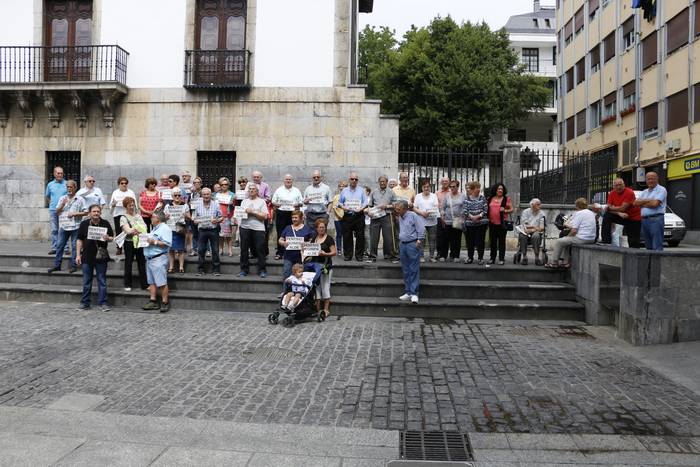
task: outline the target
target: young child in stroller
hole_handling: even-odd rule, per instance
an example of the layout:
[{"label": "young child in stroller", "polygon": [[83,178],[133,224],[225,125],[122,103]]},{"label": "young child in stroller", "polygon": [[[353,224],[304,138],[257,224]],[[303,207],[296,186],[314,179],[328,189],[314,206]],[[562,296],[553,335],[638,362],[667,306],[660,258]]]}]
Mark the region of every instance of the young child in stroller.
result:
[{"label": "young child in stroller", "polygon": [[[281,324],[286,327],[293,327],[296,321],[300,321],[313,316],[318,316],[318,322],[324,319],[317,313],[314,302],[316,286],[319,284],[322,270],[320,265],[316,263],[308,263],[303,265],[298,263],[292,266],[292,273],[289,277],[285,279],[285,292],[280,302],[280,309],[288,315],[281,320]],[[268,322],[272,324],[278,324],[281,311],[277,311],[268,315]]]}]

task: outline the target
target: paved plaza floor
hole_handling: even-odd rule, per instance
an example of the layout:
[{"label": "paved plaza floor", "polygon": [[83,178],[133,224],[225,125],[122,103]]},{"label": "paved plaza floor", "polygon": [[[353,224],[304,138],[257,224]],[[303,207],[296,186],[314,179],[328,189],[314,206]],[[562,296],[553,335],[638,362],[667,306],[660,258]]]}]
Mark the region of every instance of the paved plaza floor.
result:
[{"label": "paved plaza floor", "polygon": [[577,323],[367,318],[333,317],[324,323],[308,322],[291,329],[268,325],[263,314],[175,311],[165,315],[125,310],[80,312],[65,304],[0,302],[0,465],[111,464],[118,459],[129,465],[382,465],[398,457],[398,430],[457,431],[469,434],[477,465],[605,464],[612,465],[700,465],[700,387],[697,362],[700,342],[651,348],[634,348],[614,338],[611,329],[586,327]]}]

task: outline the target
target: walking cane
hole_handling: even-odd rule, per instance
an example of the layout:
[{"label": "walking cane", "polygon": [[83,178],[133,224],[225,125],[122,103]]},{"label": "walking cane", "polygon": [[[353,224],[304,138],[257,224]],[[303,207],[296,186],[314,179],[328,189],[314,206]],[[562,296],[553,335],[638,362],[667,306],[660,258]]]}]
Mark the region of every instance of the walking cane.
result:
[{"label": "walking cane", "polygon": [[395,218],[394,219],[394,214],[393,212],[390,214],[391,218],[391,233],[392,247],[393,249],[391,253],[391,256],[396,256],[394,255],[398,253],[397,251],[394,228],[394,224]]}]

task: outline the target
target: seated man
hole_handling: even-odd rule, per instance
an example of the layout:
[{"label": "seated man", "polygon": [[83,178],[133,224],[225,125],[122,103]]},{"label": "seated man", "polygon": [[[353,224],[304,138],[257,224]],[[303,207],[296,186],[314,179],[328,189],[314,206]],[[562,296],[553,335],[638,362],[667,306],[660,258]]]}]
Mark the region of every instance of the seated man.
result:
[{"label": "seated man", "polygon": [[545,216],[541,209],[541,202],[538,198],[534,198],[529,202],[530,208],[524,210],[521,215],[521,222],[517,229],[519,233],[519,250],[521,254],[521,265],[528,265],[527,254],[527,248],[529,242],[532,245],[535,257],[535,265],[540,266],[543,264],[539,257],[542,235],[545,235]]},{"label": "seated man", "polygon": [[[586,198],[580,198],[576,200],[576,212],[572,214],[565,225],[570,228],[569,234],[555,241],[552,260],[545,267],[554,269],[570,267],[570,246],[573,244],[581,244],[594,243],[597,231],[597,225],[595,215],[592,211],[588,209],[588,204]],[[559,263],[561,257],[564,263]]]},{"label": "seated man", "polygon": [[622,179],[618,178],[613,181],[613,187],[608,196],[608,203],[603,216],[601,232],[601,243],[606,244],[611,244],[612,240],[612,225],[613,223],[625,226],[625,231],[628,238],[628,243],[631,248],[640,248],[641,220],[641,210],[639,206],[635,206],[635,195],[633,189],[626,187]]}]

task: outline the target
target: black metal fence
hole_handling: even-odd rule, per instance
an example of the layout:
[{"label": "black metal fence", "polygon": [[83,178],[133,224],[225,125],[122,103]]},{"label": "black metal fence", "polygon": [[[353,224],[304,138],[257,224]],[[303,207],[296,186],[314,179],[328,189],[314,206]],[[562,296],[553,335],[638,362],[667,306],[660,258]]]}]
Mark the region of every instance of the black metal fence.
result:
[{"label": "black metal fence", "polygon": [[617,151],[614,148],[594,153],[525,152],[521,153],[521,201],[526,202],[533,198],[539,198],[544,204],[573,204],[577,198],[584,197],[590,202],[605,203],[613,180],[616,175],[617,159]]},{"label": "black metal fence", "polygon": [[479,181],[484,191],[496,183],[501,181],[503,175],[502,152],[498,151],[493,152],[462,149],[447,149],[432,147],[402,147],[399,151],[399,170],[408,173],[410,182],[418,192],[421,180],[429,180],[434,190],[438,189],[440,178],[447,176],[453,180],[459,180],[461,189],[466,184],[472,181]]},{"label": "black metal fence", "polygon": [[0,47],[0,83],[31,83],[55,81],[60,82],[90,81],[111,82],[117,82],[126,85],[126,77],[128,52],[116,45],[93,45],[89,46],[61,47],[35,46],[6,46]]},{"label": "black metal fence", "polygon": [[249,88],[249,75],[248,77],[250,52],[245,50],[186,50],[185,55],[184,87],[189,88]]}]

